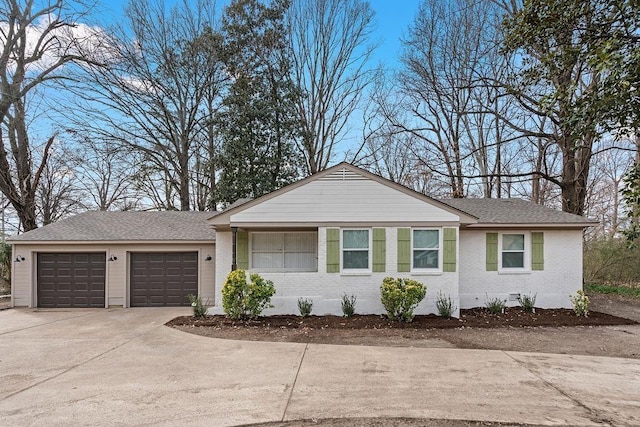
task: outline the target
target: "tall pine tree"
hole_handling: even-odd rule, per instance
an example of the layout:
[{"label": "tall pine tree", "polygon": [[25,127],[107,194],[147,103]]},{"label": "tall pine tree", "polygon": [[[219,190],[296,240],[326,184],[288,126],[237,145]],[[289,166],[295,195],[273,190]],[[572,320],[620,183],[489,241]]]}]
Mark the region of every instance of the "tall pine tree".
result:
[{"label": "tall pine tree", "polygon": [[292,182],[298,178],[302,162],[295,150],[295,140],[301,136],[300,127],[295,115],[295,101],[299,93],[290,79],[290,63],[286,55],[287,35],[282,21],[288,6],[288,0],[275,0],[266,5],[258,0],[234,0],[225,10],[223,25],[227,69],[232,82],[217,118],[222,144],[221,166],[222,172],[216,189],[218,202],[227,205],[241,198],[261,196]]}]

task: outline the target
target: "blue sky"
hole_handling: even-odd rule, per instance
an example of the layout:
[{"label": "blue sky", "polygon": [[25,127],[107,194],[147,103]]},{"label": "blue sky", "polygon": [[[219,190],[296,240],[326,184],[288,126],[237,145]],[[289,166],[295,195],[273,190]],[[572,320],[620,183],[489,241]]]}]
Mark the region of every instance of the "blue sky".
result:
[{"label": "blue sky", "polygon": [[[408,26],[412,23],[421,0],[368,0],[376,13],[376,29],[373,41],[379,41],[380,45],[374,55],[371,65],[376,66],[381,63],[389,67],[395,67],[398,61],[401,48],[400,38],[406,35]],[[116,23],[123,14],[123,10],[128,0],[102,0],[98,7],[100,12],[99,21],[106,23]],[[218,5],[228,4],[228,0],[218,0]],[[173,4],[175,0],[165,0],[165,4],[169,5]]]},{"label": "blue sky", "polygon": [[377,29],[376,34],[380,39],[381,45],[376,54],[377,61],[381,61],[386,65],[393,66],[398,60],[401,48],[400,38],[406,36],[408,26],[412,23],[421,0],[370,0],[371,7],[376,11]]}]

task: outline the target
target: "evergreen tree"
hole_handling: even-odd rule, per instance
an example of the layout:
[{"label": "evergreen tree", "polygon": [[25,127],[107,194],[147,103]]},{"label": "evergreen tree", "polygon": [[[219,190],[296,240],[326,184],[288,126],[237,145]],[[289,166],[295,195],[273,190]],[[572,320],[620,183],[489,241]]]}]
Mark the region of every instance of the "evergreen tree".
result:
[{"label": "evergreen tree", "polygon": [[300,134],[300,127],[295,115],[295,101],[299,93],[290,79],[290,63],[286,56],[287,36],[283,22],[284,14],[288,6],[288,0],[275,0],[267,5],[257,0],[234,0],[225,10],[223,21],[223,32],[225,41],[225,61],[232,83],[223,102],[223,107],[217,117],[222,144],[221,163],[222,172],[216,189],[218,201],[225,205],[241,198],[261,196],[296,180],[299,176],[300,159],[295,150],[295,143]]}]

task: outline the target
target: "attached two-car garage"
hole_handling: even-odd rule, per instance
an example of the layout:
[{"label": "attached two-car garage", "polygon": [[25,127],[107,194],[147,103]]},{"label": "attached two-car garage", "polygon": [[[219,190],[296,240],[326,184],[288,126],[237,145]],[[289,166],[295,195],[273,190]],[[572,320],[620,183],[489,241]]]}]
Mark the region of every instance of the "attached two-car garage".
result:
[{"label": "attached two-car garage", "polygon": [[214,305],[215,287],[215,232],[207,221],[211,214],[207,212],[190,212],[166,211],[162,212],[88,212],[23,234],[12,238],[14,257],[12,272],[12,304],[16,307],[67,308],[189,306],[188,294],[197,295]]},{"label": "attached two-car garage", "polygon": [[[45,308],[76,308],[105,307],[106,259],[106,253],[37,253],[37,306]],[[130,307],[170,306],[189,306],[188,294],[198,295],[198,252],[134,252],[129,254],[130,258]]]}]

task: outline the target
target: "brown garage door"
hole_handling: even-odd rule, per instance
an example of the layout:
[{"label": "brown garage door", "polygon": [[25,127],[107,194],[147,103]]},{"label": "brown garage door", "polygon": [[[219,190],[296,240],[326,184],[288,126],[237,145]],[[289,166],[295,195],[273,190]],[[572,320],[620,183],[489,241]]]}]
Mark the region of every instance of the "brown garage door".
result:
[{"label": "brown garage door", "polygon": [[174,253],[131,253],[130,280],[130,303],[131,307],[154,306],[189,306],[187,294],[197,295],[198,283],[198,257],[197,252],[178,252]]},{"label": "brown garage door", "polygon": [[50,308],[57,307],[105,307],[105,275],[106,253],[37,253],[37,306]]}]

